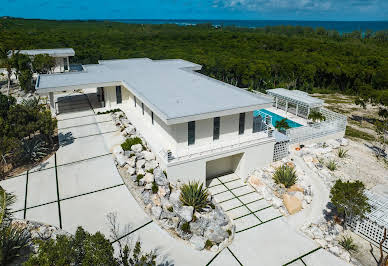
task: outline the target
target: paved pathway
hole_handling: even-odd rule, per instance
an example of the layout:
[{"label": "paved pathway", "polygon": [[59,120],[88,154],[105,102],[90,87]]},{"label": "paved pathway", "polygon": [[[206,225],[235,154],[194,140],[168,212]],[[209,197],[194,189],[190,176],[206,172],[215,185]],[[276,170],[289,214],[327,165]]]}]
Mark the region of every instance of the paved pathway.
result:
[{"label": "paved pathway", "polygon": [[[82,94],[76,94],[71,97],[58,97],[60,114],[58,120],[60,147],[54,156],[37,167],[21,175],[0,182],[7,191],[15,193],[18,199],[13,210],[16,217],[39,221],[58,226],[72,233],[80,225],[90,232],[100,231],[109,237],[109,228],[106,217],[109,212],[115,212],[122,228],[127,224],[131,226],[129,230],[123,231],[120,238],[127,236],[133,239],[141,239],[145,250],[158,249],[160,261],[165,265],[302,265],[347,265],[334,256],[323,250],[313,241],[294,230],[283,220],[278,211],[273,208],[248,185],[244,184],[234,174],[212,179],[208,189],[214,194],[216,199],[236,223],[236,237],[231,245],[218,254],[206,251],[199,252],[172,237],[152,221],[139,206],[124,184],[115,167],[111,152],[112,147],[122,141],[120,134],[108,115],[95,115],[93,107],[97,106],[94,95],[87,97]],[[117,239],[111,239],[116,245]],[[67,112],[75,108],[75,112]]]}]

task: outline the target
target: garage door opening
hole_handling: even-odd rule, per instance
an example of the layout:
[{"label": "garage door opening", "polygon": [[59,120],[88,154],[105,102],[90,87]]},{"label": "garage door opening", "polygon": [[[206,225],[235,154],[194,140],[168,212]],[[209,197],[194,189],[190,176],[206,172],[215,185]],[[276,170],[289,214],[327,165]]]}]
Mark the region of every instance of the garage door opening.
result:
[{"label": "garage door opening", "polygon": [[206,179],[209,179],[233,173],[237,173],[235,172],[238,171],[241,160],[243,153],[242,153],[234,155],[206,162]]}]

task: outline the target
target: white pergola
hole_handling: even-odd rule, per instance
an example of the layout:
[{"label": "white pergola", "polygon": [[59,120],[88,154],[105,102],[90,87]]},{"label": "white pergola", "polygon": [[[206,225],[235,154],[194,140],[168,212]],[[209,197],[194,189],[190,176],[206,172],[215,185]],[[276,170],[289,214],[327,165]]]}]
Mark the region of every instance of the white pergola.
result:
[{"label": "white pergola", "polygon": [[309,96],[308,93],[302,91],[296,90],[289,90],[282,88],[278,88],[267,90],[267,94],[274,98],[274,107],[282,109],[286,111],[294,114],[301,117],[307,118],[309,116],[311,109],[319,109],[323,107],[324,101],[320,99]]}]

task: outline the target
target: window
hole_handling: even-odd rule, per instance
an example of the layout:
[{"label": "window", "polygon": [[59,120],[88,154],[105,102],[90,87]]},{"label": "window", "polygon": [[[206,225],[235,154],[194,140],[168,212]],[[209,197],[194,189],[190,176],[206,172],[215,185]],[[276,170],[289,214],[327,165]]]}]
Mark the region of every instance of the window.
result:
[{"label": "window", "polygon": [[116,86],[116,100],[117,104],[121,104],[122,102],[121,86]]},{"label": "window", "polygon": [[188,145],[192,145],[195,144],[195,121],[190,121],[192,122],[188,122]]},{"label": "window", "polygon": [[245,113],[240,113],[239,120],[239,135],[240,135],[244,134],[245,126]]},{"label": "window", "polygon": [[136,108],[137,104],[136,95],[135,97],[134,95],[134,105]]},{"label": "window", "polygon": [[154,124],[154,114],[155,113],[151,112],[152,124]]},{"label": "window", "polygon": [[142,113],[144,116],[144,104],[142,102]]},{"label": "window", "polygon": [[220,117],[215,117],[213,121],[213,140],[218,140],[220,135]]}]

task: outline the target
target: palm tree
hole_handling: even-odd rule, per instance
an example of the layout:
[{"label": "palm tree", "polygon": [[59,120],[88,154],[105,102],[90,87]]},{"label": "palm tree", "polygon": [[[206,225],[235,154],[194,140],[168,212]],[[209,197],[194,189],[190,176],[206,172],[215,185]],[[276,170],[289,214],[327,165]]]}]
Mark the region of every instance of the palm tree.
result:
[{"label": "palm tree", "polygon": [[315,123],[317,121],[325,121],[326,119],[326,118],[321,112],[314,110],[312,111],[311,111],[308,117],[308,119],[310,119]]},{"label": "palm tree", "polygon": [[283,119],[279,121],[276,121],[275,126],[276,129],[280,132],[284,132],[291,127],[289,125],[286,118]]},{"label": "palm tree", "polygon": [[13,204],[15,203],[16,199],[15,195],[8,193],[0,186],[0,227],[3,223],[3,222],[10,218],[10,216],[11,216],[9,207]]}]

